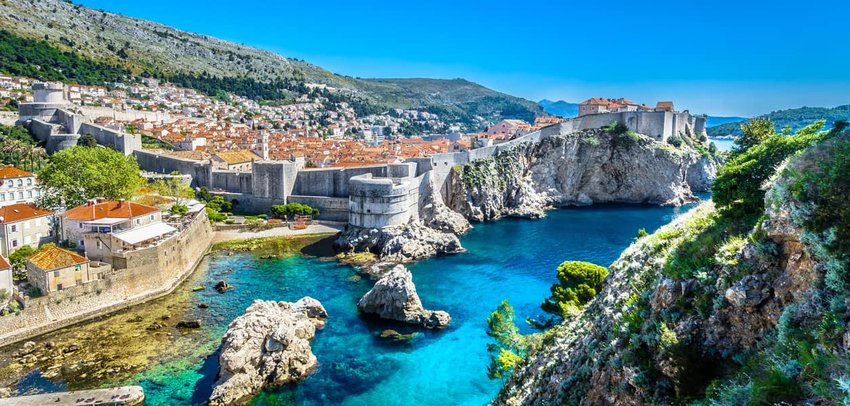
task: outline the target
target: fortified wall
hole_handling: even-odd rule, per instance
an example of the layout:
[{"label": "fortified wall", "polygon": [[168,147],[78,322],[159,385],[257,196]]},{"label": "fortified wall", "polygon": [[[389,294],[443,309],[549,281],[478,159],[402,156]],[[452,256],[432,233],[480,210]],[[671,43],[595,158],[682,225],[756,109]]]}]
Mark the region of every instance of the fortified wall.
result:
[{"label": "fortified wall", "polygon": [[99,264],[99,269],[92,267],[93,271],[103,275],[101,279],[53,293],[48,296],[27,299],[24,308],[19,315],[0,316],[0,347],[100,316],[168,294],[187,278],[202,260],[210,246],[212,231],[206,212],[202,210],[180,227],[180,233],[155,246],[125,253],[117,258],[113,258],[114,266]]},{"label": "fortified wall", "polygon": [[17,123],[27,127],[40,141],[45,143],[47,152],[51,154],[61,150],[75,146],[82,135],[89,134],[94,136],[98,144],[111,147],[127,155],[142,149],[141,135],[129,134],[113,129],[92,123],[87,115],[73,111],[81,108],[68,102],[65,93],[64,85],[55,83],[37,83],[33,85],[34,103],[22,103],[19,107],[19,117]]}]

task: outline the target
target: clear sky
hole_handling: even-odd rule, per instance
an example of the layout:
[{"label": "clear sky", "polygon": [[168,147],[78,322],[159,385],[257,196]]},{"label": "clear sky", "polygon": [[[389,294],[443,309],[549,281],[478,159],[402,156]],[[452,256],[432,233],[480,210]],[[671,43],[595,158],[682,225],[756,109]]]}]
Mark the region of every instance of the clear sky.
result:
[{"label": "clear sky", "polygon": [[361,77],[404,77],[465,78],[507,93],[535,100],[545,98],[577,102],[593,96],[626,97],[648,104],[660,100],[674,100],[678,108],[715,115],[754,115],[789,107],[850,105],[850,0],[769,1],[761,0],[672,1],[566,0],[477,1],[449,0],[398,1],[293,1],[147,0],[141,1],[77,0],[84,5],[155,21],[186,30],[275,51],[285,56],[302,59],[338,73]]}]

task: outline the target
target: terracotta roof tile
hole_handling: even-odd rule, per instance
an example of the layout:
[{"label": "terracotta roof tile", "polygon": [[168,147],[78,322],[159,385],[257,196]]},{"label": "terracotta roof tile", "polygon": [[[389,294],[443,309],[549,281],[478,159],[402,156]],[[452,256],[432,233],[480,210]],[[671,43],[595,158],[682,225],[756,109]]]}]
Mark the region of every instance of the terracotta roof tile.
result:
[{"label": "terracotta roof tile", "polygon": [[45,271],[81,264],[89,262],[89,260],[79,255],[67,250],[58,247],[54,245],[49,245],[44,247],[28,258],[28,261]]},{"label": "terracotta roof tile", "polygon": [[228,164],[236,164],[250,162],[254,160],[258,160],[261,158],[251,151],[243,150],[239,150],[235,151],[226,151],[220,152],[214,155],[223,161]]},{"label": "terracotta roof tile", "polygon": [[13,166],[0,166],[0,179],[16,178],[25,177],[30,177],[34,176],[33,173],[19,169]]},{"label": "terracotta roof tile", "polygon": [[53,211],[37,208],[35,205],[27,203],[19,203],[0,208],[0,223],[6,224],[10,223],[53,214]]},{"label": "terracotta roof tile", "polygon": [[126,218],[128,219],[160,211],[158,208],[142,204],[125,201],[102,201],[97,203],[89,203],[66,211],[60,215],[70,220],[89,221],[104,218]]},{"label": "terracotta roof tile", "polygon": [[4,257],[0,256],[0,270],[10,268],[10,264],[9,263]]}]

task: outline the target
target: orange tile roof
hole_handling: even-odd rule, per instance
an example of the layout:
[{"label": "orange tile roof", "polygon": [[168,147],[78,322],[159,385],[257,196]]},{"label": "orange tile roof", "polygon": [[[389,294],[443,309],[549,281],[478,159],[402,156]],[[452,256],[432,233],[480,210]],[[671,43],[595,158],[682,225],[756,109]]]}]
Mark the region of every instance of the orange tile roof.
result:
[{"label": "orange tile roof", "polygon": [[25,177],[30,177],[34,176],[33,173],[19,169],[13,166],[9,165],[10,166],[0,166],[0,179],[16,178]]},{"label": "orange tile roof", "polygon": [[26,259],[41,269],[47,271],[72,266],[89,262],[89,260],[79,255],[67,250],[58,247],[54,245],[49,245],[42,248],[36,253]]},{"label": "orange tile roof", "polygon": [[237,150],[235,151],[225,151],[214,154],[221,160],[228,164],[236,164],[250,162],[254,160],[258,160],[261,158],[259,156],[250,151],[244,150]]},{"label": "orange tile roof", "polygon": [[0,208],[0,222],[5,224],[53,214],[53,211],[37,208],[35,205],[27,203],[18,203]]},{"label": "orange tile roof", "polygon": [[10,264],[9,263],[4,257],[0,256],[0,269],[5,269],[10,268]]},{"label": "orange tile roof", "polygon": [[70,220],[89,221],[104,218],[125,218],[129,219],[135,217],[155,212],[160,211],[158,208],[142,204],[125,201],[103,201],[96,203],[88,203],[78,207],[66,211],[60,215]]}]

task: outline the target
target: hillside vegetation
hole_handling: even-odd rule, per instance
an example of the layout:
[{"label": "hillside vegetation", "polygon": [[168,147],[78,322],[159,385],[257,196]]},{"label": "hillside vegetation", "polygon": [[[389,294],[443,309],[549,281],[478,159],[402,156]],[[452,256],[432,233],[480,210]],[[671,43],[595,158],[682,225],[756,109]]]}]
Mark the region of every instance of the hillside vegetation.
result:
[{"label": "hillside vegetation", "polygon": [[[131,75],[165,78],[178,85],[195,87],[208,93],[221,88],[256,98],[276,99],[303,92],[303,83],[320,83],[350,91],[348,98],[374,105],[375,109],[412,108],[453,115],[457,120],[472,124],[471,117],[478,116],[493,121],[503,118],[532,119],[543,112],[534,102],[504,94],[464,80],[414,79],[361,79],[338,75],[303,61],[287,58],[271,52],[202,35],[185,32],[156,23],[89,8],[58,0],[2,0],[0,4],[0,28],[18,37],[44,41],[62,53],[62,58],[79,60],[81,64],[100,64],[104,67],[102,77],[79,75],[79,83],[96,83],[127,72]],[[2,57],[18,64],[18,71],[25,72],[21,65],[32,65],[29,71],[34,77],[55,78],[49,63],[41,64],[21,55],[18,47],[6,47]]]},{"label": "hillside vegetation", "polygon": [[[826,124],[841,120],[850,120],[850,105],[844,105],[832,108],[814,107],[804,107],[800,108],[776,111],[757,117],[770,119],[774,124],[777,132],[787,127],[793,132],[819,120],[826,120]],[[730,135],[739,136],[742,134],[741,127],[743,121],[722,124],[708,128],[707,131],[709,136],[716,137]]]}]

